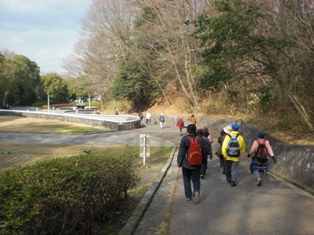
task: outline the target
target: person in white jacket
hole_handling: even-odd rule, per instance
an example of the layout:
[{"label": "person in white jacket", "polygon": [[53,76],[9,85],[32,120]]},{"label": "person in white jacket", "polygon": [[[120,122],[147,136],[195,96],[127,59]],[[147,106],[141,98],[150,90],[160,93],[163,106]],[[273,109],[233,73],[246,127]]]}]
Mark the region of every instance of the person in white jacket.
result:
[{"label": "person in white jacket", "polygon": [[146,122],[147,126],[149,124],[151,124],[151,115],[149,111],[147,111],[146,116]]}]

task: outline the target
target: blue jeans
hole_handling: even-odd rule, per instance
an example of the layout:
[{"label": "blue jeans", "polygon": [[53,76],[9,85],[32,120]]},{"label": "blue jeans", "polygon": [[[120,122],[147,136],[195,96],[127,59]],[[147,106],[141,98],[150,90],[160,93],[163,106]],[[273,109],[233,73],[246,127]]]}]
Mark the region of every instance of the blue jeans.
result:
[{"label": "blue jeans", "polygon": [[[200,185],[201,187],[200,177],[201,167],[195,167],[195,169],[193,170],[185,168],[182,167],[182,171],[183,177],[184,186],[185,194],[186,198],[192,198],[194,194],[194,192],[200,192]],[[192,194],[191,182],[192,180],[193,186],[193,192]]]},{"label": "blue jeans", "polygon": [[226,177],[227,181],[230,181],[236,183],[238,167],[239,166],[239,162],[227,161],[226,162]]}]

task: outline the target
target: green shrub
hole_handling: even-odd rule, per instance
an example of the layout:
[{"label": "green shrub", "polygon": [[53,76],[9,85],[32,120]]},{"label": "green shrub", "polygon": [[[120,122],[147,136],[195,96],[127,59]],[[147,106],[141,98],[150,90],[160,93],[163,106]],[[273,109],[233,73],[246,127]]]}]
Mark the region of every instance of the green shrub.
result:
[{"label": "green shrub", "polygon": [[128,190],[134,187],[139,180],[135,173],[136,156],[128,155],[119,155],[90,154],[74,156],[69,158],[61,158],[43,162],[39,162],[32,166],[28,166],[0,173],[0,234],[92,234],[92,228],[97,227],[97,223],[103,223],[112,218],[117,211],[122,212],[128,198]]},{"label": "green shrub", "polygon": [[[50,104],[50,108],[55,107],[55,108],[62,107],[72,107],[76,105],[70,104],[63,104],[57,103],[59,104]],[[48,109],[48,105],[47,104],[43,104],[45,105],[42,105],[42,109]]]},{"label": "green shrub", "polygon": [[47,104],[47,102],[45,101],[40,101],[42,102],[37,102],[32,104],[33,107],[40,107]]}]

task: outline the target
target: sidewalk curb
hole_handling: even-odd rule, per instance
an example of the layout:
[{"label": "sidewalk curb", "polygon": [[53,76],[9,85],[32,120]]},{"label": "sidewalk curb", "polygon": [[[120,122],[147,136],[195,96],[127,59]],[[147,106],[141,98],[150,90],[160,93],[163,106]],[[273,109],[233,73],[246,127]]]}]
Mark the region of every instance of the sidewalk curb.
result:
[{"label": "sidewalk curb", "polygon": [[117,235],[132,235],[135,231],[143,216],[150,204],[162,181],[167,173],[167,172],[170,167],[173,160],[175,153],[176,147],[174,144],[172,150],[167,162],[160,172],[158,176],[149,188],[142,198],[130,217],[127,221],[125,225],[120,231]]}]

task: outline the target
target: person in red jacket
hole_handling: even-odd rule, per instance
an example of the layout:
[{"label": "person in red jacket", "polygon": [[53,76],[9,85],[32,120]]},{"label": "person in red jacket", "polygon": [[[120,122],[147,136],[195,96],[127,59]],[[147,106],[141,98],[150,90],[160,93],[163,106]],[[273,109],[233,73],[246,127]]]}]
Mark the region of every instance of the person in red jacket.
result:
[{"label": "person in red jacket", "polygon": [[179,117],[179,118],[176,123],[176,125],[179,129],[180,136],[184,135],[182,134],[182,130],[184,126],[184,122],[182,118],[183,117]]}]

